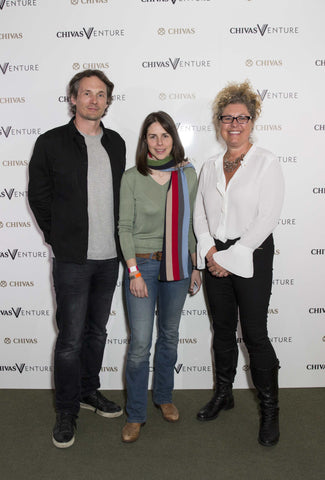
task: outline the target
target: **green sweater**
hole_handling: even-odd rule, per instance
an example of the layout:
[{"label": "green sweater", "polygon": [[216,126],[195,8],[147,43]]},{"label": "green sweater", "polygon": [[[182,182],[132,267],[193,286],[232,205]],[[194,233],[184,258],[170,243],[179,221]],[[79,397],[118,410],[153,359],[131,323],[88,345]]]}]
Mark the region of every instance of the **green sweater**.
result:
[{"label": "green sweater", "polygon": [[[150,175],[144,176],[137,171],[136,167],[132,167],[123,174],[121,184],[120,201],[119,234],[122,251],[125,259],[135,258],[135,253],[151,253],[157,251],[162,251],[163,245],[165,209],[166,198],[169,181],[163,185],[159,185]],[[192,226],[192,219],[193,209],[197,188],[197,176],[194,168],[185,168],[185,173],[188,183],[191,213],[189,233],[189,252],[194,254],[196,246],[196,242]]]}]

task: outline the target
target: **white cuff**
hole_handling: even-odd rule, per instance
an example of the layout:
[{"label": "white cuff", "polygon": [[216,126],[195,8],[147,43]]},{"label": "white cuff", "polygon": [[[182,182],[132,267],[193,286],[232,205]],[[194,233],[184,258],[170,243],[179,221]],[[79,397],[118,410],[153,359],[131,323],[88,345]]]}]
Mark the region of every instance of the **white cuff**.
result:
[{"label": "white cuff", "polygon": [[206,233],[199,236],[197,243],[197,265],[198,269],[204,269],[205,267],[205,258],[207,253],[215,244],[213,237],[208,233]]},{"label": "white cuff", "polygon": [[242,277],[246,278],[250,278],[254,275],[253,262],[253,249],[245,246],[241,245],[237,242],[226,250],[219,251],[213,255],[214,260],[221,266],[230,272]]}]

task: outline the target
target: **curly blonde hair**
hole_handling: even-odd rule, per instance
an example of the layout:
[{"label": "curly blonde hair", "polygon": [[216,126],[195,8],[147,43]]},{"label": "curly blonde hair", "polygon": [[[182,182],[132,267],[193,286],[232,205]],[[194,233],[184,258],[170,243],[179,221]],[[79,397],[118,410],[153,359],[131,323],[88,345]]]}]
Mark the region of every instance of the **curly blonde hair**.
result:
[{"label": "curly blonde hair", "polygon": [[220,136],[220,123],[219,116],[221,116],[224,110],[227,105],[236,103],[243,104],[246,106],[249,113],[252,118],[252,123],[254,126],[254,123],[261,113],[261,108],[262,102],[260,97],[253,89],[249,81],[247,80],[242,83],[231,82],[218,93],[213,103],[212,109],[213,113],[213,121],[218,139]]}]

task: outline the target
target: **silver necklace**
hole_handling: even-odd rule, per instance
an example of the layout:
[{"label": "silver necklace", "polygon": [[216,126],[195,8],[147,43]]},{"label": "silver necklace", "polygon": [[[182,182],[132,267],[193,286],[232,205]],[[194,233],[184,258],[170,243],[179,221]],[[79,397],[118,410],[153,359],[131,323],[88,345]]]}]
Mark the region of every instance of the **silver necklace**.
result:
[{"label": "silver necklace", "polygon": [[[224,156],[223,161],[224,171],[228,173],[233,173],[238,167],[240,163],[243,160],[249,149],[248,150],[244,153],[242,154],[234,160],[233,161],[229,160],[228,159],[229,155],[228,151]],[[250,144],[249,148],[252,146]]]}]

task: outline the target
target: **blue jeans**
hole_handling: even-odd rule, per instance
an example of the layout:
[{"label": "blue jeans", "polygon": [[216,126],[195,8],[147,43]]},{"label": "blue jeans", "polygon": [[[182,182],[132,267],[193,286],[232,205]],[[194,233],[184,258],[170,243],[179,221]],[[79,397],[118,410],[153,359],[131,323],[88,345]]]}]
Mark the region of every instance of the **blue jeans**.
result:
[{"label": "blue jeans", "polygon": [[144,259],[137,257],[138,267],[147,286],[149,296],[145,298],[139,298],[132,295],[129,289],[129,282],[127,268],[125,278],[125,286],[128,315],[131,332],[131,338],[127,358],[126,373],[128,422],[137,422],[142,423],[146,421],[147,411],[147,400],[149,369],[149,361],[156,304],[157,302],[157,339],[155,347],[153,393],[153,400],[156,405],[172,402],[172,393],[174,385],[174,367],[177,359],[178,331],[181,314],[190,283],[190,278],[172,282],[162,282],[158,281],[160,262],[152,259]]},{"label": "blue jeans", "polygon": [[54,355],[54,372],[56,403],[56,411],[77,414],[79,410],[80,398],[98,389],[100,385],[99,377],[106,341],[106,326],[109,316],[118,274],[118,260],[116,258],[107,260],[87,260],[86,264],[65,263],[53,259],[53,276],[57,305],[56,321],[59,330]]}]

